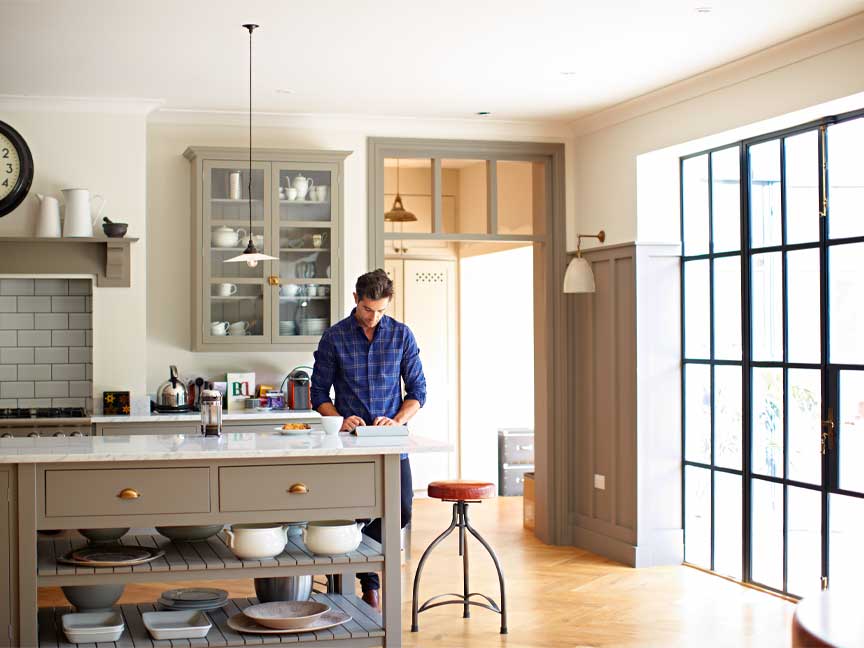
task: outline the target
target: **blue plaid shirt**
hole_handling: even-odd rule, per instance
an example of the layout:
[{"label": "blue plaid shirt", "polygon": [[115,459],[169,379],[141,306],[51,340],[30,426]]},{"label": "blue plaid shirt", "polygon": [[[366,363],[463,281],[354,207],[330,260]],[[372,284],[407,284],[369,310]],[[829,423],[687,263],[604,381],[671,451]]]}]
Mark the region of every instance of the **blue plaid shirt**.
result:
[{"label": "blue plaid shirt", "polygon": [[426,399],[426,383],[415,338],[408,326],[385,315],[376,327],[373,339],[369,341],[355,315],[356,307],[350,315],[325,331],[315,352],[311,391],[312,406],[316,409],[322,404],[332,402],[330,396],[331,386],[335,388],[335,406],[341,417],[360,416],[368,426],[379,416],[394,417],[403,404],[402,381],[405,385],[405,399],[415,399],[423,406]]}]

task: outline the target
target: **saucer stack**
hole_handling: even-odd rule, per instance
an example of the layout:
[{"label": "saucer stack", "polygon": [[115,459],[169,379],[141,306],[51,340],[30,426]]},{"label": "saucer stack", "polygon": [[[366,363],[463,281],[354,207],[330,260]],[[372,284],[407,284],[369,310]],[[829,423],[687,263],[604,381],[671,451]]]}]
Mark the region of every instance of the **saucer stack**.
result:
[{"label": "saucer stack", "polygon": [[279,320],[279,330],[280,336],[291,336],[297,334],[297,324],[292,320]]},{"label": "saucer stack", "polygon": [[203,611],[221,608],[228,602],[228,592],[220,589],[206,588],[180,588],[163,592],[158,602],[162,609],[177,611]]},{"label": "saucer stack", "polygon": [[329,318],[323,317],[316,318],[310,318],[299,321],[299,329],[300,335],[309,336],[318,336],[322,334],[329,325]]}]

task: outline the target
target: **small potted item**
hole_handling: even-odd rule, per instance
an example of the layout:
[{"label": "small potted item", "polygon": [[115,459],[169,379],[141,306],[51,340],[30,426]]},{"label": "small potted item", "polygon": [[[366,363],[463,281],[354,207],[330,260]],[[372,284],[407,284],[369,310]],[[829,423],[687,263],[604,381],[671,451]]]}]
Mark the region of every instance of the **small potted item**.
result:
[{"label": "small potted item", "polygon": [[123,238],[127,232],[128,227],[128,223],[120,223],[111,221],[108,217],[103,217],[103,223],[102,228],[107,237],[114,238]]}]

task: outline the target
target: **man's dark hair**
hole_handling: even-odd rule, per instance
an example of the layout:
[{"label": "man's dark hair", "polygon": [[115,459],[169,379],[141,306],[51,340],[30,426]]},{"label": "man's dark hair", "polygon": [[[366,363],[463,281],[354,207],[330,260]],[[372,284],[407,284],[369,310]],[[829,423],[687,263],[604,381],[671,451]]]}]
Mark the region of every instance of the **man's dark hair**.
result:
[{"label": "man's dark hair", "polygon": [[392,298],[394,293],[392,280],[389,278],[384,270],[380,268],[362,275],[357,279],[355,291],[359,300],[366,299],[373,301],[385,298]]}]

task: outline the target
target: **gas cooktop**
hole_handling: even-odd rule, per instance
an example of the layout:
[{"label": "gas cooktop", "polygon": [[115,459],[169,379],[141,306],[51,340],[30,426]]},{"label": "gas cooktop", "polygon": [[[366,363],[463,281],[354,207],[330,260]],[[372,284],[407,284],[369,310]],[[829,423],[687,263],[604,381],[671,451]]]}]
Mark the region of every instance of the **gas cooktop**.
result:
[{"label": "gas cooktop", "polygon": [[54,408],[0,408],[0,420],[17,419],[37,419],[76,418],[85,418],[88,416],[84,408],[78,407],[58,407]]}]

